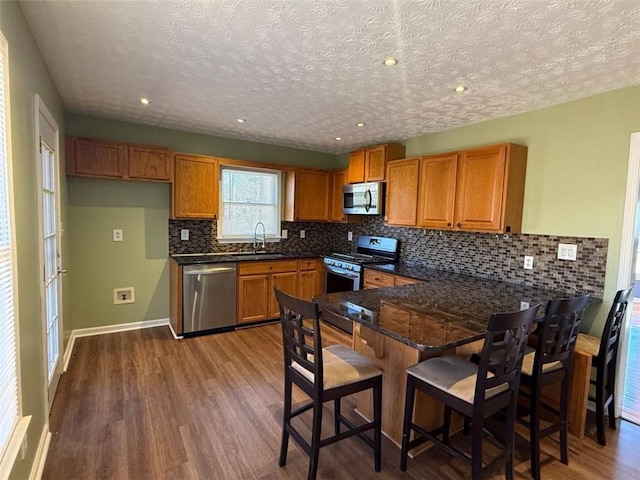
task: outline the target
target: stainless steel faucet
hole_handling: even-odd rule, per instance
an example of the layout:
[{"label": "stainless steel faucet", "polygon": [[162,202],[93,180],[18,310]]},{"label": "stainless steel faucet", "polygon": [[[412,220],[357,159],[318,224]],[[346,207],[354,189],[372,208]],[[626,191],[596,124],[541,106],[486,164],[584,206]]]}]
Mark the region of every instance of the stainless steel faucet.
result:
[{"label": "stainless steel faucet", "polygon": [[257,253],[257,247],[258,239],[257,234],[258,226],[261,225],[262,227],[262,249],[265,249],[266,236],[266,232],[265,225],[261,222],[257,222],[257,223],[254,230],[253,249],[253,253]]}]

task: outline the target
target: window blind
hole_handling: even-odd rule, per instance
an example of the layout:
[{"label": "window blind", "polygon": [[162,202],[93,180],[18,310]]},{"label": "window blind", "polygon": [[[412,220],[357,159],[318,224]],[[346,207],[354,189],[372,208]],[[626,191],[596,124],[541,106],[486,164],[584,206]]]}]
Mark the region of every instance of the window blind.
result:
[{"label": "window blind", "polygon": [[8,156],[7,74],[8,62],[6,41],[0,35],[0,333],[0,391],[0,463],[4,459],[7,448],[17,424],[19,415],[17,365],[16,350],[16,326],[14,306],[14,276],[11,211],[10,202],[10,185]]}]

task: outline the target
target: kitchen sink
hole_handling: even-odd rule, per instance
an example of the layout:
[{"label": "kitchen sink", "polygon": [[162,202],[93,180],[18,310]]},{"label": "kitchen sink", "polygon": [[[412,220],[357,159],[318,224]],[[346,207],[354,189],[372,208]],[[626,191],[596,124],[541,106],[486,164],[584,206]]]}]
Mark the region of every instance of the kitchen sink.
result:
[{"label": "kitchen sink", "polygon": [[286,258],[290,258],[289,254],[266,252],[255,252],[257,253],[249,252],[239,252],[231,255],[240,257],[239,260],[256,260],[260,259],[267,260],[273,260]]}]

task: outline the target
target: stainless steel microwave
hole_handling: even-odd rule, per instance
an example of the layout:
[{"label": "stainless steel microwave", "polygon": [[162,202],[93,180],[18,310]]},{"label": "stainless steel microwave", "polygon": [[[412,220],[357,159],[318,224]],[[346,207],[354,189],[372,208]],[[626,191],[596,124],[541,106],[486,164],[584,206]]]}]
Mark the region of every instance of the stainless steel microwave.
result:
[{"label": "stainless steel microwave", "polygon": [[370,182],[368,183],[351,184],[343,186],[343,212],[346,214],[371,215],[384,214],[384,196],[385,182]]}]

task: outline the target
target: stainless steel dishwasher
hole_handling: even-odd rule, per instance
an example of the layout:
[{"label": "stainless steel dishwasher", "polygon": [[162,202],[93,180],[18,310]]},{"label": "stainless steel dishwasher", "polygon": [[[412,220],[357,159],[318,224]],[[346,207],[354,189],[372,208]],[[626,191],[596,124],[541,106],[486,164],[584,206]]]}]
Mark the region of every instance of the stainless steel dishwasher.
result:
[{"label": "stainless steel dishwasher", "polygon": [[234,330],[236,323],[236,263],[207,264],[189,265],[183,267],[183,330],[184,334],[209,331],[223,331]]}]

